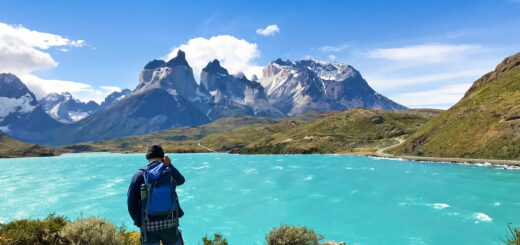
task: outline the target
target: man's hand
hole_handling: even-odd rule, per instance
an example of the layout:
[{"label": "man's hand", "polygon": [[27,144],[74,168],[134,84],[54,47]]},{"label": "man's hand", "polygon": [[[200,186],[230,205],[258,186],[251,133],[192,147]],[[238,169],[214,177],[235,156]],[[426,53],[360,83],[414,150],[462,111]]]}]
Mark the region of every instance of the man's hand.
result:
[{"label": "man's hand", "polygon": [[168,156],[164,156],[163,161],[165,164],[171,165],[171,160]]}]

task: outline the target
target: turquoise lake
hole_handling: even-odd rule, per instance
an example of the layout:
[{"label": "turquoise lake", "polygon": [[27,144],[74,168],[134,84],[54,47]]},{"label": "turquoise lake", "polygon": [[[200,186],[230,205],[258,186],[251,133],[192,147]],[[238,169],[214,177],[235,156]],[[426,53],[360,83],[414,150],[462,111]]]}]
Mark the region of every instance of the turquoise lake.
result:
[{"label": "turquoise lake", "polygon": [[[403,161],[346,155],[237,155],[216,153],[212,154],[170,154],[174,164],[186,178],[186,183],[178,188],[181,205],[186,214],[181,220],[181,227],[186,244],[197,245],[205,234],[223,232],[231,244],[263,244],[265,235],[275,226],[285,223],[306,225],[326,235],[326,240],[339,240],[355,244],[501,244],[506,235],[507,223],[520,224],[520,197],[518,193],[520,171],[487,166]],[[4,223],[13,219],[30,218],[43,218],[53,211],[73,219],[79,216],[103,216],[119,225],[124,223],[130,228],[136,230],[127,212],[126,195],[130,179],[137,169],[146,165],[144,154],[89,153],[85,154],[66,154],[58,157],[7,159],[0,159],[0,222]]]}]

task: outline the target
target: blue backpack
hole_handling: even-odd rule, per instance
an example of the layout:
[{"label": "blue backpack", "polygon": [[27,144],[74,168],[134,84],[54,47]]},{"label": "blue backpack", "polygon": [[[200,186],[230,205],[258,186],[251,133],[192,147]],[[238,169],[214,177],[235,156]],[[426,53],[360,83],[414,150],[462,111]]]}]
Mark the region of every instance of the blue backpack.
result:
[{"label": "blue backpack", "polygon": [[159,162],[153,162],[147,166],[143,175],[144,179],[146,195],[146,199],[143,205],[144,217],[147,221],[149,216],[159,216],[172,215],[171,218],[178,218],[178,213],[179,206],[177,196],[175,192],[176,187],[176,183],[172,175],[172,166]]}]

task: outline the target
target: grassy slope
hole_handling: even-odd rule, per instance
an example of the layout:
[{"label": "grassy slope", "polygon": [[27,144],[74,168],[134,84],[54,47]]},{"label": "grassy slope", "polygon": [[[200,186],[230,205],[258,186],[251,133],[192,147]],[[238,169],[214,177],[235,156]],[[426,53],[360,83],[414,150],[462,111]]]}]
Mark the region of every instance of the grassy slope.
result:
[{"label": "grassy slope", "polygon": [[40,145],[32,144],[28,144],[15,140],[11,138],[5,134],[0,132],[0,158],[28,157],[47,156],[53,156],[58,155],[62,152],[55,148]]},{"label": "grassy slope", "polygon": [[110,140],[83,143],[57,148],[26,144],[12,139],[5,135],[0,133],[0,157],[47,156],[59,155],[64,152],[96,152],[100,151],[121,152],[144,152],[150,143],[161,143],[167,152],[209,152],[205,147],[209,147],[217,151],[244,153],[271,153],[275,154],[286,153],[371,153],[378,149],[395,143],[395,137],[410,135],[427,121],[439,113],[439,110],[430,110],[384,111],[360,109],[353,109],[348,111],[323,113],[314,111],[288,119],[257,118],[248,116],[239,116],[220,119],[210,124],[197,127],[188,127],[159,131],[144,135],[126,137]]},{"label": "grassy slope", "polygon": [[409,135],[413,133],[422,125],[439,112],[435,110],[379,111],[359,108],[340,112],[331,112],[323,114],[321,118],[308,122],[299,122],[292,120],[287,120],[277,124],[258,127],[250,127],[233,131],[231,134],[216,134],[203,138],[200,143],[211,148],[221,151],[228,151],[246,154],[269,153],[273,154],[312,153],[371,153],[378,149],[395,143],[397,137]]},{"label": "grassy slope", "polygon": [[520,159],[520,53],[507,59],[497,67],[495,71],[488,74],[476,81],[465,97],[454,106],[426,124],[415,133],[402,145],[390,151],[396,155],[410,155],[444,157],[479,158],[492,159]]},{"label": "grassy slope", "polygon": [[321,113],[314,111],[288,119],[276,119],[245,117],[234,117],[221,119],[207,125],[196,127],[189,127],[159,131],[147,135],[127,137],[97,142],[90,142],[67,146],[65,150],[88,151],[136,152],[144,152],[151,142],[160,143],[167,152],[210,152],[204,147],[208,147],[216,151],[242,153],[246,154],[257,153],[269,153],[273,154],[288,153],[370,153],[382,147],[395,143],[395,137],[410,135],[427,121],[440,112],[436,110],[380,111],[378,110],[352,109],[347,111]]},{"label": "grassy slope", "polygon": [[235,116],[217,120],[209,124],[196,127],[186,127],[157,131],[149,134],[137,136],[132,136],[108,140],[75,144],[63,147],[64,149],[78,152],[87,151],[136,152],[141,152],[145,151],[147,146],[152,143],[161,143],[165,149],[170,152],[208,152],[203,148],[196,145],[195,141],[211,134],[230,132],[235,129],[251,125],[267,125],[277,123],[283,119],[261,118],[246,116]]}]

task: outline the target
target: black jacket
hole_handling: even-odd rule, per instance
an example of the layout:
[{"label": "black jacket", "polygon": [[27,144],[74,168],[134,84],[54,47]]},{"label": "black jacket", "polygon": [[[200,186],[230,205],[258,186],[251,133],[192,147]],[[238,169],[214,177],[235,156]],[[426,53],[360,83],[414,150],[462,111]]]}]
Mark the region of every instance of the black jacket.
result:
[{"label": "black jacket", "polygon": [[[133,176],[128,191],[127,196],[127,200],[128,210],[130,215],[133,220],[135,225],[139,227],[141,226],[141,198],[140,187],[144,182],[144,178],[143,176],[145,171],[143,169],[139,169]],[[172,174],[173,177],[176,182],[177,186],[184,184],[185,179],[176,168],[172,166],[173,171]],[[180,209],[180,216],[184,215],[182,209]]]}]

